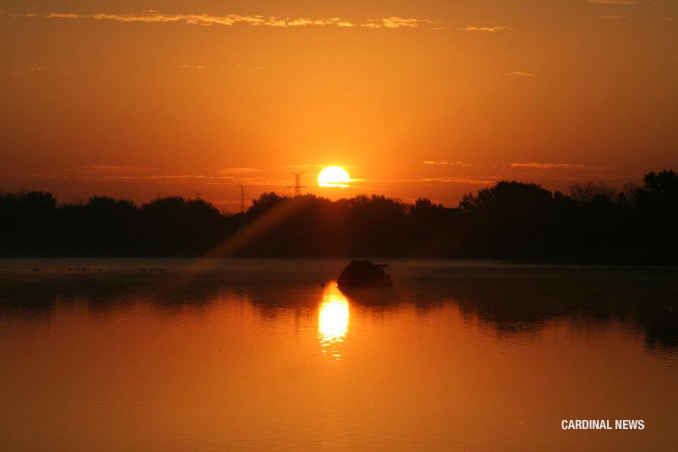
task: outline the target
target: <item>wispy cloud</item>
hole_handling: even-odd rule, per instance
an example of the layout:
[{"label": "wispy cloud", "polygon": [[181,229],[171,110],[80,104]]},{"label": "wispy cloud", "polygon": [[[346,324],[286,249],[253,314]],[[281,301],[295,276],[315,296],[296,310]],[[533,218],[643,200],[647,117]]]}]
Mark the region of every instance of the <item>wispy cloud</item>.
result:
[{"label": "wispy cloud", "polygon": [[374,20],[370,20],[365,23],[359,24],[363,27],[370,28],[399,28],[403,27],[408,28],[414,28],[418,27],[423,24],[430,24],[434,21],[423,19],[403,18],[392,16],[387,18]]},{"label": "wispy cloud", "polygon": [[393,16],[380,19],[372,19],[361,22],[353,22],[338,17],[324,18],[296,17],[298,18],[255,15],[245,15],[235,14],[221,15],[199,14],[166,14],[151,10],[145,12],[120,14],[98,13],[50,13],[40,16],[33,13],[23,14],[16,17],[43,17],[47,19],[57,19],[74,20],[83,19],[103,21],[111,21],[127,23],[180,23],[201,26],[211,26],[215,25],[228,26],[239,24],[248,24],[252,26],[262,26],[282,28],[315,26],[320,27],[330,27],[345,28],[360,27],[378,29],[414,28],[424,25],[436,23],[427,19],[405,18]]},{"label": "wispy cloud", "polygon": [[[355,166],[347,164],[341,163],[335,163],[329,162],[331,163],[313,164],[291,164],[282,166],[281,168],[286,169],[294,169],[321,168],[325,168],[331,166],[339,166],[346,169],[355,168]],[[356,178],[351,180],[357,180]]]},{"label": "wispy cloud", "polygon": [[234,167],[232,168],[223,168],[216,171],[216,175],[238,175],[255,173],[261,171],[257,168],[245,167]]},{"label": "wispy cloud", "polygon": [[618,5],[622,4],[629,5],[638,3],[634,0],[583,0],[583,3],[599,4],[604,5]]},{"label": "wispy cloud", "polygon": [[[37,13],[31,12],[27,12],[29,13],[14,14],[10,14],[10,17],[16,17],[14,18],[20,17],[24,17],[29,18],[38,16],[37,15]],[[1,9],[0,12],[2,12]]]},{"label": "wispy cloud", "polygon": [[404,179],[384,181],[382,182],[392,182],[415,183],[432,183],[455,184],[462,184],[485,185],[496,183],[500,178],[496,177],[451,177],[444,176],[446,177],[435,177],[411,179]]},{"label": "wispy cloud", "polygon": [[506,74],[508,76],[528,77],[533,77],[537,74],[518,71],[514,71]]},{"label": "wispy cloud", "polygon": [[599,16],[595,16],[591,17],[594,19],[607,20],[623,20],[627,18],[627,16],[623,15],[600,15]]},{"label": "wispy cloud", "polygon": [[118,172],[79,170],[75,169],[52,172],[16,173],[9,175],[5,175],[2,177],[15,177],[21,179],[46,179],[75,181],[84,182],[147,182],[179,182],[202,181],[215,179],[215,177],[193,174],[158,174],[130,173]]},{"label": "wispy cloud", "polygon": [[438,161],[427,160],[422,162],[423,164],[427,165],[448,166],[455,166],[468,167],[472,166],[471,164],[457,161],[458,162]]},{"label": "wispy cloud", "polygon": [[531,162],[527,163],[510,163],[509,167],[520,168],[545,169],[581,169],[586,167],[580,164],[558,163],[542,163]]},{"label": "wispy cloud", "polygon": [[286,165],[281,168],[288,169],[302,169],[307,168],[320,166],[318,165],[298,164],[289,164],[291,165]]},{"label": "wispy cloud", "polygon": [[506,31],[513,30],[513,27],[501,26],[497,26],[493,27],[489,26],[468,26],[459,30],[474,32],[486,32],[493,33],[502,31]]},{"label": "wispy cloud", "polygon": [[82,166],[67,170],[79,174],[86,174],[101,175],[105,174],[112,175],[118,175],[137,174],[146,172],[150,169],[144,167],[111,165],[93,165],[89,166]]},{"label": "wispy cloud", "polygon": [[28,74],[43,73],[47,71],[47,69],[45,66],[38,64],[28,67],[20,69],[9,69],[9,73],[14,75],[21,74]]},{"label": "wispy cloud", "polygon": [[661,18],[666,21],[672,22],[676,20],[672,17],[668,17],[668,16],[666,17]]}]

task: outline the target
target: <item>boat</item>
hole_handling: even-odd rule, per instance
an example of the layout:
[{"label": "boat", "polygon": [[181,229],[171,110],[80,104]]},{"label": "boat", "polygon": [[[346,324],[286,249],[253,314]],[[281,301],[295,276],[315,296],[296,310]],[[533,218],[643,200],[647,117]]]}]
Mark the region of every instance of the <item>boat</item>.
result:
[{"label": "boat", "polygon": [[368,260],[358,261],[360,260],[352,260],[350,264],[344,269],[337,280],[339,289],[345,288],[360,287],[392,287],[391,276],[383,270],[388,267],[388,264],[375,264]]}]

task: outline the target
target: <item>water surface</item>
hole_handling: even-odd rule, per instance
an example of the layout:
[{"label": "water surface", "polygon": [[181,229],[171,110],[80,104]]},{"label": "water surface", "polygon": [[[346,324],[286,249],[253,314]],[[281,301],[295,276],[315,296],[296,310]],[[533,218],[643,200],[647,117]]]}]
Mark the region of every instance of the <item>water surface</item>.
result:
[{"label": "water surface", "polygon": [[[343,294],[332,282],[347,262],[342,260],[302,261],[252,260],[199,262],[179,260],[4,260],[0,260],[0,433],[4,450],[106,451],[135,450],[182,451],[269,450],[674,450],[677,439],[675,407],[678,400],[678,321],[678,271],[665,268],[625,268],[526,266],[471,262],[391,261],[394,289]],[[562,431],[562,419],[644,419],[644,431]]]}]

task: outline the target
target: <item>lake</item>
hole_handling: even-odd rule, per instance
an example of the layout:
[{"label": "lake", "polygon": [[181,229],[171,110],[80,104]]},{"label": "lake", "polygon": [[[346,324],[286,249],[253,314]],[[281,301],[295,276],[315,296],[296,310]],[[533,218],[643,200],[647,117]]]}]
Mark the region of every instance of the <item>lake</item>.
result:
[{"label": "lake", "polygon": [[[333,282],[348,260],[246,260],[0,259],[0,435],[3,451],[184,451],[509,450],[675,450],[678,439],[678,269],[655,267],[601,267],[516,265],[486,262],[389,260],[394,288],[342,293]],[[562,420],[644,420],[645,430],[562,430]]]}]

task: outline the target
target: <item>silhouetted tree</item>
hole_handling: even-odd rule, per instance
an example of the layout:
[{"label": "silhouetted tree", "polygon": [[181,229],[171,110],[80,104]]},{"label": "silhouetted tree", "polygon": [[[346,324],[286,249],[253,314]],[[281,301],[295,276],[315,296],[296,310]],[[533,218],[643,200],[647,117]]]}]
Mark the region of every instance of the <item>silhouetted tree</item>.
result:
[{"label": "silhouetted tree", "polygon": [[570,197],[576,201],[580,206],[602,204],[608,204],[612,203],[616,195],[616,191],[605,184],[601,182],[588,182],[583,184],[577,183],[570,186]]},{"label": "silhouetted tree", "polygon": [[49,193],[38,191],[27,191],[29,192],[9,193],[0,196],[0,208],[2,212],[1,236],[3,240],[3,247],[10,252],[20,251],[29,254],[33,254],[49,246],[51,229],[56,211],[56,199]]},{"label": "silhouetted tree", "polygon": [[501,181],[493,187],[482,189],[475,195],[471,194],[465,195],[460,203],[460,210],[468,216],[472,226],[472,233],[480,251],[497,256],[535,256],[539,251],[540,242],[544,237],[552,210],[553,202],[552,193],[538,185],[515,182]]},{"label": "silhouetted tree", "polygon": [[640,187],[628,185],[619,193],[601,183],[574,184],[569,195],[558,192],[553,193],[535,184],[505,181],[464,196],[457,209],[448,208],[422,197],[411,203],[376,195],[332,201],[311,195],[290,198],[271,192],[260,194],[244,215],[223,216],[212,204],[200,199],[188,200],[178,197],[160,198],[139,206],[130,201],[96,196],[83,203],[58,205],[51,193],[37,192],[0,193],[0,254],[5,255],[73,255],[184,256],[205,254],[238,232],[257,231],[237,249],[241,256],[365,256],[510,258],[546,259],[564,261],[624,263],[678,263],[678,175],[672,170],[646,174]]},{"label": "silhouetted tree", "polygon": [[678,247],[678,176],[673,170],[665,170],[658,173],[652,172],[646,174],[643,179],[644,185],[636,190],[638,209],[638,218],[641,241],[644,245],[645,259],[667,262],[673,262],[677,261]]},{"label": "silhouetted tree", "polygon": [[252,204],[247,211],[248,216],[252,217],[256,217],[262,214],[268,210],[272,208],[281,202],[287,199],[287,197],[278,195],[274,192],[264,192],[257,198],[252,201]]}]

